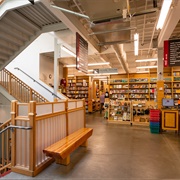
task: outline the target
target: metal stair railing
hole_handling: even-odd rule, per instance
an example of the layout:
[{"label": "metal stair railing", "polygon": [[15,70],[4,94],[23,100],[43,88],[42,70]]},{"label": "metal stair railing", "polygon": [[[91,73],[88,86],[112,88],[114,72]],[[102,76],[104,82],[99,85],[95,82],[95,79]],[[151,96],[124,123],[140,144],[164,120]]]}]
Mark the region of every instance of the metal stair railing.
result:
[{"label": "metal stair railing", "polygon": [[50,93],[55,97],[59,99],[63,99],[61,98],[53,92],[44,86],[33,78],[25,72],[24,71],[17,67],[15,68],[13,68],[20,71],[28,77],[34,81],[32,82],[35,82],[36,83],[42,87]]},{"label": "metal stair railing", "polygon": [[19,126],[11,125],[11,119],[0,125],[0,144],[1,142],[0,150],[1,154],[0,155],[0,178],[2,173],[3,174],[11,169],[11,138],[12,134],[11,134],[14,130],[15,129],[19,129],[28,130],[32,129],[31,127]]}]

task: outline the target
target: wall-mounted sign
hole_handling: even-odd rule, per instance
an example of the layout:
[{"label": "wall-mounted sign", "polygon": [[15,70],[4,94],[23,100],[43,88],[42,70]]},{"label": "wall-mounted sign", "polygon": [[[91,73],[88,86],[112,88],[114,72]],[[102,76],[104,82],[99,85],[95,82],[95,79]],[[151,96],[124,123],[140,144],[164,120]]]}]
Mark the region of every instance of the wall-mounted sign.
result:
[{"label": "wall-mounted sign", "polygon": [[108,73],[106,74],[111,73],[118,73],[118,69],[116,68],[105,68],[103,69],[94,69],[93,72],[95,74],[105,74]]},{"label": "wall-mounted sign", "polygon": [[88,73],[88,45],[87,41],[85,41],[76,31],[76,69],[77,69],[85,73]]},{"label": "wall-mounted sign", "polygon": [[177,40],[172,40],[164,41],[164,67],[171,66],[169,67],[176,66],[180,66],[180,41],[179,39]]}]

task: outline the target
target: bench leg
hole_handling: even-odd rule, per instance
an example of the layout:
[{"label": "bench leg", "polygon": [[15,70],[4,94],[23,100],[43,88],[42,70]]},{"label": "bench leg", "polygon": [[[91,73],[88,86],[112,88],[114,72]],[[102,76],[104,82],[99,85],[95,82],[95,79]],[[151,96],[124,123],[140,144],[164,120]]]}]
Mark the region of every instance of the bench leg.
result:
[{"label": "bench leg", "polygon": [[86,147],[88,146],[88,141],[87,140],[82,144],[81,145],[81,146]]},{"label": "bench leg", "polygon": [[56,159],[58,158],[55,159],[57,164],[66,165],[67,166],[70,162],[70,156],[70,155],[66,157],[68,158],[62,159]]}]

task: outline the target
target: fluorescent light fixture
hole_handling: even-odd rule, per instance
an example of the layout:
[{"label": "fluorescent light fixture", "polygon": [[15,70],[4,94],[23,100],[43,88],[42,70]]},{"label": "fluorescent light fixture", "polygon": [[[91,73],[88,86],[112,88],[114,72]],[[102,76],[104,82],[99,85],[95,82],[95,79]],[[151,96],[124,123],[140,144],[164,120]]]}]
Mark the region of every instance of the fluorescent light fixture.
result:
[{"label": "fluorescent light fixture", "polygon": [[156,28],[157,29],[162,29],[163,26],[166,18],[169,11],[170,5],[171,7],[172,0],[164,0],[162,6],[160,14]]},{"label": "fluorescent light fixture", "polygon": [[[101,65],[99,66],[104,65],[109,65],[111,63],[107,62],[104,62],[100,63],[89,63],[88,66],[98,66]],[[74,64],[70,64],[72,65],[65,65],[65,67],[76,67],[76,65]]]},{"label": "fluorescent light fixture", "polygon": [[155,66],[145,66],[135,67],[138,69],[142,69],[153,68],[157,68],[157,65],[153,65]]},{"label": "fluorescent light fixture", "polygon": [[116,74],[119,74],[117,73],[103,73],[101,74],[86,74],[90,76],[105,75]]},{"label": "fluorescent light fixture", "polygon": [[68,77],[74,77],[74,75],[68,75]]},{"label": "fluorescent light fixture", "polygon": [[149,71],[138,71],[135,73],[149,73]]},{"label": "fluorescent light fixture", "polygon": [[74,64],[70,64],[72,65],[65,65],[65,67],[76,67],[76,65]]},{"label": "fluorescent light fixture", "polygon": [[157,61],[159,59],[155,58],[150,58],[152,59],[145,59],[137,60],[134,62],[148,62]]},{"label": "fluorescent light fixture", "polygon": [[138,56],[139,46],[139,35],[140,34],[136,33],[134,35],[134,55],[137,56]]},{"label": "fluorescent light fixture", "polygon": [[104,62],[100,63],[89,63],[88,66],[94,66],[105,65],[109,65],[111,63],[107,62]]},{"label": "fluorescent light fixture", "polygon": [[97,76],[93,77],[93,79],[107,79],[109,77],[105,76]]},{"label": "fluorescent light fixture", "polygon": [[66,47],[65,46],[61,46],[61,49],[74,57],[76,57],[76,54],[70,50]]}]

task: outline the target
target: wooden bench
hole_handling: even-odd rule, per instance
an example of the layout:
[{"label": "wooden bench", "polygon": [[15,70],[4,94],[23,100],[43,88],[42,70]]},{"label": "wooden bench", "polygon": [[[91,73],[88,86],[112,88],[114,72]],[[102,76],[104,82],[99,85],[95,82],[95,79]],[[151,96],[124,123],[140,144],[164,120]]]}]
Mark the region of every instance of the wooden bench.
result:
[{"label": "wooden bench", "polygon": [[70,153],[74,151],[74,150],[80,146],[87,146],[87,139],[92,135],[93,129],[91,128],[82,128],[77,131],[71,134],[57,142],[44,149],[43,151],[46,155],[47,156],[52,157],[57,161],[55,162],[59,164],[68,165],[70,162]]}]

